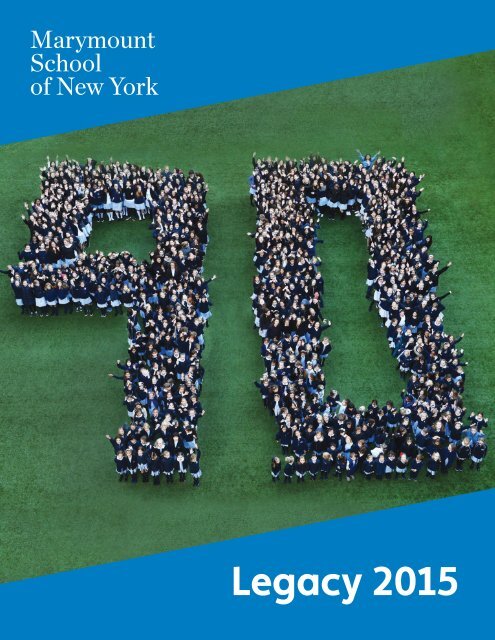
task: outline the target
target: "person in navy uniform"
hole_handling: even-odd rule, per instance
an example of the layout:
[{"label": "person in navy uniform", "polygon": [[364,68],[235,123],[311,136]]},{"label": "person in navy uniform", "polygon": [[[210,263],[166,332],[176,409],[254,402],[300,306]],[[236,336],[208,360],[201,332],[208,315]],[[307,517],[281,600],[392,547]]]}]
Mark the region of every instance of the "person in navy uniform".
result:
[{"label": "person in navy uniform", "polygon": [[127,461],[125,457],[122,449],[118,449],[116,453],[115,458],[114,457],[116,467],[116,471],[119,476],[119,483],[126,477],[127,471]]},{"label": "person in navy uniform", "polygon": [[463,438],[457,449],[456,454],[456,468],[455,468],[457,472],[462,472],[465,461],[471,457],[471,450],[470,441],[468,437]]},{"label": "person in navy uniform", "polygon": [[427,477],[432,480],[436,479],[437,476],[441,468],[441,460],[439,451],[434,451],[427,462]]},{"label": "person in navy uniform", "polygon": [[418,476],[423,466],[423,458],[422,454],[418,453],[410,462],[410,466],[409,477],[410,480],[417,481]]},{"label": "person in navy uniform", "polygon": [[408,467],[408,459],[405,453],[401,453],[396,460],[396,465],[395,469],[396,473],[396,479],[400,477],[402,480],[406,480],[406,474]]},{"label": "person in navy uniform", "polygon": [[288,454],[291,445],[292,437],[292,432],[288,429],[286,425],[282,425],[276,436],[277,441],[278,441],[284,455]]},{"label": "person in navy uniform", "polygon": [[143,221],[146,213],[146,197],[140,186],[137,186],[135,191],[134,206],[138,219]]},{"label": "person in navy uniform", "polygon": [[188,464],[183,452],[179,451],[175,461],[175,469],[179,476],[179,482],[185,482]]},{"label": "person in navy uniform", "polygon": [[308,465],[307,465],[310,478],[314,481],[316,481],[319,472],[321,468],[321,465],[317,455],[313,454],[308,462]]},{"label": "person in navy uniform", "polygon": [[393,451],[389,451],[385,458],[385,476],[387,480],[391,480],[394,475],[396,468],[397,461],[396,460],[395,454]]},{"label": "person in navy uniform", "polygon": [[115,310],[115,316],[123,314],[123,310],[120,298],[120,293],[115,284],[112,282],[108,291],[108,298],[109,306],[108,310],[113,309]]},{"label": "person in navy uniform", "polygon": [[173,458],[171,456],[170,451],[167,449],[163,451],[161,461],[161,468],[162,472],[166,478],[166,483],[173,483],[173,479],[175,467],[175,463]]},{"label": "person in navy uniform", "polygon": [[161,476],[162,468],[162,460],[155,451],[152,451],[150,455],[149,468],[151,477],[153,478],[153,485],[157,486],[160,485]]},{"label": "person in navy uniform", "polygon": [[379,456],[375,459],[374,464],[375,476],[376,480],[382,481],[385,475],[385,471],[387,464],[385,460],[385,456],[383,452],[378,455]]},{"label": "person in navy uniform", "polygon": [[308,470],[308,465],[306,462],[304,455],[301,455],[296,462],[295,469],[296,477],[298,483],[303,483],[305,480],[305,476]]},{"label": "person in navy uniform", "polygon": [[46,283],[44,294],[47,305],[51,310],[51,316],[59,316],[58,307],[58,290],[49,283]]},{"label": "person in navy uniform", "polygon": [[342,481],[344,473],[346,470],[346,458],[344,454],[340,453],[337,457],[334,475],[337,477],[339,481]]},{"label": "person in navy uniform", "polygon": [[484,416],[483,412],[478,412],[477,414],[471,413],[469,419],[471,424],[475,425],[478,432],[482,432],[488,425],[488,421]]},{"label": "person in navy uniform", "polygon": [[200,468],[198,457],[196,454],[191,454],[190,459],[189,467],[189,471],[193,479],[193,486],[198,487],[200,483],[200,479],[202,475],[202,472]]},{"label": "person in navy uniform", "polygon": [[449,469],[451,468],[456,460],[456,447],[454,443],[449,443],[446,447],[442,447],[439,452],[441,460],[441,474],[448,474]]},{"label": "person in navy uniform", "polygon": [[471,452],[471,463],[470,468],[472,471],[475,467],[477,471],[480,471],[481,466],[486,456],[488,448],[483,438],[480,438],[473,446]]},{"label": "person in navy uniform", "polygon": [[375,472],[375,468],[374,464],[373,455],[370,453],[368,453],[363,464],[362,471],[363,475],[367,481],[371,480]]},{"label": "person in navy uniform", "polygon": [[347,483],[355,479],[355,474],[357,470],[358,464],[358,458],[356,452],[352,451],[349,456],[346,462],[346,477]]},{"label": "person in navy uniform", "polygon": [[109,302],[109,295],[105,286],[99,285],[95,296],[96,305],[100,311],[101,317],[105,318],[108,312]]},{"label": "person in navy uniform", "polygon": [[329,474],[331,470],[332,462],[332,458],[331,454],[327,451],[322,454],[320,466],[320,480],[329,480]]},{"label": "person in navy uniform", "polygon": [[300,431],[296,430],[293,437],[291,446],[294,453],[297,458],[303,457],[307,451],[308,447],[307,442],[302,436]]},{"label": "person in navy uniform", "polygon": [[127,481],[127,478],[130,477],[133,484],[137,483],[138,478],[137,475],[137,464],[136,457],[133,451],[132,447],[128,447],[125,452],[126,472],[125,480]]},{"label": "person in navy uniform", "polygon": [[148,453],[146,449],[141,446],[140,445],[137,449],[136,459],[138,471],[141,475],[143,482],[146,483],[149,481],[149,462]]},{"label": "person in navy uniform", "polygon": [[123,436],[123,429],[121,434],[120,432],[117,437],[113,438],[108,434],[105,436],[112,446],[116,455],[120,451],[125,452],[125,439]]},{"label": "person in navy uniform", "polygon": [[281,463],[280,459],[276,456],[272,458],[271,471],[272,482],[276,483],[279,479],[280,474],[281,470]]},{"label": "person in navy uniform", "polygon": [[292,456],[288,456],[285,458],[284,477],[284,484],[289,483],[291,483],[293,475],[294,475],[294,457]]},{"label": "person in navy uniform", "polygon": [[123,206],[124,196],[120,188],[119,182],[116,180],[114,180],[111,187],[109,191],[112,212],[116,215],[117,219],[121,219],[124,215],[123,210]]}]

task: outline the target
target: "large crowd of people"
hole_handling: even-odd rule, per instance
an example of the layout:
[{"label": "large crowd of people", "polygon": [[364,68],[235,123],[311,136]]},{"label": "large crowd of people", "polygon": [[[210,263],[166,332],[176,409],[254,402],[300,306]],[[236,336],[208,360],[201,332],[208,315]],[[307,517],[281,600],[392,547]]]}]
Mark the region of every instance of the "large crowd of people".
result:
[{"label": "large crowd of people", "polygon": [[[197,437],[198,420],[203,413],[200,401],[203,373],[201,358],[204,345],[204,329],[211,314],[207,281],[203,276],[203,260],[207,246],[207,186],[201,174],[166,168],[157,170],[119,162],[103,164],[90,159],[84,164],[68,159],[51,161],[41,170],[41,195],[31,204],[26,203],[26,215],[22,217],[30,231],[30,240],[19,254],[20,263],[6,268],[16,300],[23,314],[38,315],[79,312],[91,315],[97,310],[103,315],[128,312],[128,359],[118,364],[123,376],[110,375],[123,380],[128,420],[114,438],[107,436],[114,448],[116,469],[121,480],[136,482],[140,475],[145,483],[151,475],[155,486],[163,473],[169,482],[176,472],[182,482],[189,472],[194,485],[198,487],[201,475]],[[127,251],[106,255],[89,249],[90,234],[95,221],[148,218],[156,246],[147,261],[139,262]]]},{"label": "large crowd of people", "polygon": [[[479,471],[487,453],[485,416],[482,412],[467,414],[463,401],[465,364],[458,339],[444,331],[444,297],[438,294],[439,278],[451,263],[442,268],[431,253],[431,237],[417,204],[422,177],[406,169],[403,160],[361,155],[357,162],[329,162],[318,156],[301,161],[253,159],[254,171],[250,179],[251,200],[257,211],[254,293],[252,297],[255,323],[262,338],[261,353],[266,370],[257,385],[277,424],[276,438],[283,455],[272,459],[273,482],[335,477],[352,481],[358,472],[368,479],[417,478],[423,468],[431,480],[452,468],[462,473],[465,461]],[[89,315],[128,312],[128,360],[116,363],[122,375],[109,375],[123,381],[128,420],[113,437],[106,435],[114,449],[116,470],[121,480],[160,483],[162,474],[168,483],[191,476],[196,487],[201,480],[198,420],[204,414],[200,401],[203,373],[201,362],[205,327],[211,314],[207,281],[203,276],[203,260],[207,246],[207,186],[201,174],[166,168],[157,170],[119,162],[101,164],[89,158],[85,164],[67,159],[48,162],[41,170],[42,195],[26,207],[25,221],[31,237],[19,255],[20,262],[5,270],[22,314],[43,316],[79,312]],[[400,405],[372,403],[359,407],[333,390],[325,394],[324,363],[333,348],[325,333],[332,323],[322,315],[323,280],[319,268],[317,231],[322,217],[359,217],[369,250],[366,296],[379,312],[391,351],[406,385]],[[148,219],[157,248],[141,263],[126,251],[107,255],[89,249],[92,226],[99,221]]]},{"label": "large crowd of people", "polygon": [[[276,438],[284,456],[272,458],[272,479],[290,482],[294,474],[300,483],[307,477],[327,479],[331,475],[352,481],[358,472],[368,479],[417,478],[423,466],[429,479],[452,468],[461,473],[467,459],[471,468],[479,470],[488,450],[484,432],[487,422],[482,412],[467,414],[462,398],[465,375],[460,339],[445,332],[443,299],[449,294],[438,295],[439,278],[451,263],[442,268],[431,253],[431,238],[416,202],[423,189],[419,186],[423,177],[407,169],[403,160],[361,155],[358,161],[327,162],[323,157],[312,157],[301,161],[253,158],[254,171],[250,181],[250,197],[257,210],[255,265],[257,270],[252,299],[255,324],[262,339],[261,353],[266,370],[257,384],[265,404],[277,422]],[[356,407],[350,399],[342,399],[335,389],[325,396],[324,362],[331,352],[331,342],[324,333],[332,323],[322,315],[323,284],[316,248],[318,241],[317,230],[322,217],[359,217],[369,250],[366,297],[376,306],[401,375],[408,381],[399,407],[390,402],[381,408],[375,399],[367,406]]]}]

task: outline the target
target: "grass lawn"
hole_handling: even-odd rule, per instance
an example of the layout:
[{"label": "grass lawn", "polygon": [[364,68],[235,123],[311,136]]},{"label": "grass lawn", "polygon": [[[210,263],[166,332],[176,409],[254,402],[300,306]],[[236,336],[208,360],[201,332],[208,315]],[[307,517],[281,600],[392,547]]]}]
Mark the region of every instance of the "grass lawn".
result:
[{"label": "grass lawn", "polygon": [[[487,53],[187,111],[0,147],[0,265],[11,264],[28,236],[20,218],[23,203],[39,193],[39,169],[46,155],[120,160],[147,165],[170,165],[201,170],[209,183],[210,241],[205,272],[219,276],[211,286],[214,315],[206,332],[204,406],[207,412],[200,425],[203,483],[198,491],[184,485],[154,487],[118,484],[114,469],[112,449],[103,436],[126,418],[121,384],[107,377],[117,359],[127,356],[125,319],[74,316],[43,319],[20,317],[6,277],[0,280],[1,384],[0,523],[0,580],[12,580],[453,495],[494,486],[495,452],[490,434],[491,455],[480,473],[452,474],[435,482],[394,482],[379,486],[358,479],[351,486],[333,481],[313,485],[272,486],[269,474],[270,457],[278,451],[274,441],[275,428],[253,383],[263,371],[259,337],[253,329],[250,303],[254,243],[245,233],[254,230],[255,213],[247,196],[251,154],[300,157],[319,151],[327,157],[355,159],[355,149],[405,157],[409,167],[426,175],[421,205],[428,208],[434,253],[444,265],[451,258],[454,266],[442,277],[440,291],[454,290],[446,303],[446,328],[455,335],[466,332],[463,344],[469,362],[465,398],[469,410],[481,408],[493,419],[495,301],[493,267],[495,235],[494,174],[495,53]],[[334,322],[329,334],[335,347],[326,365],[327,383],[357,403],[398,398],[402,386],[375,311],[369,314],[364,296],[367,251],[356,219],[322,224],[320,252],[326,286],[324,314]],[[105,251],[128,248],[142,258],[153,244],[146,223],[118,222],[96,226],[91,246]]]}]

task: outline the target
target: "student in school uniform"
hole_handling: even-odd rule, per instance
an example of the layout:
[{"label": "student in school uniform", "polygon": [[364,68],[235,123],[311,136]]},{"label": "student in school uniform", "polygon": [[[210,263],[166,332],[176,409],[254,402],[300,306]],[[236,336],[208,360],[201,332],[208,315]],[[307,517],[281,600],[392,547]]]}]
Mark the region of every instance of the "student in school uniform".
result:
[{"label": "student in school uniform", "polygon": [[410,480],[417,481],[418,476],[420,471],[423,466],[423,458],[422,454],[418,453],[413,459],[411,459],[410,465],[409,478]]},{"label": "student in school uniform", "polygon": [[427,477],[432,480],[436,478],[440,470],[441,466],[441,462],[440,455],[438,451],[434,451],[427,462]]},{"label": "student in school uniform", "polygon": [[86,317],[91,316],[93,312],[92,307],[92,300],[89,289],[87,281],[84,279],[80,279],[78,293],[80,309],[84,309],[84,316]]},{"label": "student in school uniform", "polygon": [[173,479],[175,467],[175,463],[173,458],[171,456],[170,451],[164,450],[162,454],[161,463],[161,469],[163,474],[166,478],[166,483],[173,483]]},{"label": "student in school uniform", "polygon": [[370,453],[368,453],[363,464],[362,473],[366,480],[371,480],[375,472],[375,469],[373,455]]},{"label": "student in school uniform", "polygon": [[178,473],[179,477],[179,482],[184,482],[186,478],[187,469],[188,465],[187,460],[181,450],[179,452],[175,461],[175,469]]},{"label": "student in school uniform", "polygon": [[344,473],[346,470],[346,465],[347,461],[345,456],[343,453],[339,453],[337,457],[335,469],[334,476],[338,478],[339,481],[342,481]]},{"label": "student in school uniform", "polygon": [[382,481],[385,475],[385,471],[387,464],[385,460],[385,454],[382,452],[375,458],[374,463],[375,476],[376,480]]},{"label": "student in school uniform", "polygon": [[131,483],[137,483],[137,464],[136,457],[134,454],[132,447],[128,447],[125,452],[126,468],[127,466],[125,481],[129,476],[131,479]]},{"label": "student in school uniform", "polygon": [[468,437],[463,438],[457,449],[456,454],[456,466],[455,468],[457,472],[462,472],[465,461],[471,457],[471,450],[470,441]]},{"label": "student in school uniform", "polygon": [[191,454],[190,458],[189,469],[190,473],[193,478],[193,486],[198,487],[200,483],[200,479],[202,475],[202,472],[200,468],[198,456],[195,454]]},{"label": "student in school uniform", "polygon": [[41,317],[48,315],[46,311],[46,307],[47,305],[45,297],[45,293],[43,288],[38,280],[33,281],[33,290],[35,302],[36,313]]},{"label": "student in school uniform", "polygon": [[448,474],[449,470],[456,460],[456,448],[454,443],[450,443],[445,447],[441,447],[440,451],[441,467],[441,474]]},{"label": "student in school uniform", "polygon": [[481,466],[486,456],[488,448],[483,438],[481,438],[474,444],[471,450],[471,463],[470,468],[472,471],[475,467],[477,471],[480,471]]},{"label": "student in school uniform", "polygon": [[[120,295],[120,299],[125,309],[131,309],[134,305],[134,293],[128,285],[123,285],[122,291]],[[123,311],[120,312],[123,313]]]},{"label": "student in school uniform", "polygon": [[485,417],[483,413],[484,412],[478,412],[477,414],[471,413],[470,416],[470,423],[475,425],[478,431],[478,432],[482,432],[488,425],[488,421]]},{"label": "student in school uniform", "polygon": [[21,292],[23,307],[28,315],[32,316],[36,314],[35,297],[33,287],[29,284],[27,280],[22,280]]},{"label": "student in school uniform", "polygon": [[95,296],[96,305],[100,311],[100,314],[102,318],[106,317],[108,310],[108,299],[109,301],[108,291],[103,286],[99,285]]},{"label": "student in school uniform", "polygon": [[329,474],[331,470],[332,462],[332,455],[327,451],[322,454],[321,458],[320,467],[320,480],[329,480]]},{"label": "student in school uniform", "polygon": [[68,285],[65,281],[60,281],[57,291],[57,301],[59,306],[63,306],[64,310],[64,314],[72,313],[72,309],[71,296],[70,289]]},{"label": "student in school uniform", "polygon": [[352,451],[349,456],[346,462],[346,477],[347,483],[355,479],[355,474],[357,470],[358,464],[358,458],[356,452]]},{"label": "student in school uniform", "polygon": [[408,459],[414,458],[418,454],[418,450],[416,444],[415,446],[414,440],[412,436],[407,436],[406,440],[402,445],[402,452],[406,455]]},{"label": "student in school uniform", "polygon": [[78,257],[77,244],[77,239],[75,238],[66,237],[63,242],[60,248],[60,252],[63,266],[64,265],[67,267],[72,265],[76,261]]},{"label": "student in school uniform", "polygon": [[287,455],[290,449],[291,444],[292,440],[292,434],[291,430],[286,427],[288,426],[282,425],[278,432],[276,436],[276,440],[278,441],[284,455]]},{"label": "student in school uniform", "polygon": [[397,463],[394,451],[389,451],[386,456],[385,461],[385,477],[387,480],[391,480],[396,470]]},{"label": "student in school uniform", "polygon": [[111,309],[115,309],[115,316],[123,314],[122,304],[121,303],[119,290],[116,287],[114,283],[111,283],[108,293],[108,301]]},{"label": "student in school uniform", "polygon": [[396,478],[401,478],[402,480],[406,480],[406,474],[408,467],[408,460],[407,455],[403,453],[396,459],[396,465],[395,469],[396,473]]},{"label": "student in school uniform", "polygon": [[116,471],[119,476],[119,482],[122,482],[126,475],[127,471],[127,462],[122,449],[118,449],[114,458],[116,467]]},{"label": "student in school uniform", "polygon": [[304,455],[301,455],[296,462],[295,471],[298,483],[303,483],[305,479],[305,476],[308,470],[308,465],[306,462]]},{"label": "student in school uniform", "polygon": [[131,215],[135,208],[134,195],[134,189],[131,183],[127,183],[124,187],[124,206],[125,216],[131,219]]},{"label": "student in school uniform", "polygon": [[126,438],[124,428],[120,426],[117,436],[113,439],[108,433],[105,437],[109,441],[113,448],[116,454],[120,449],[125,454],[126,444]]},{"label": "student in school uniform", "polygon": [[291,447],[293,452],[297,458],[304,456],[308,448],[307,442],[302,436],[300,430],[295,430],[294,436],[292,440]]},{"label": "student in school uniform", "polygon": [[316,481],[319,472],[321,467],[320,460],[319,462],[318,457],[314,452],[313,454],[308,462],[308,467],[309,477],[314,481]]},{"label": "student in school uniform", "polygon": [[137,214],[138,220],[144,220],[146,212],[146,197],[142,190],[140,186],[138,186],[135,191],[134,204],[134,208]]},{"label": "student in school uniform", "polygon": [[279,479],[281,468],[281,462],[279,458],[275,456],[275,457],[272,458],[271,471],[272,482],[276,483]]},{"label": "student in school uniform", "polygon": [[122,192],[117,181],[114,181],[110,189],[109,194],[113,213],[114,213],[117,219],[121,219],[123,216],[123,205],[124,197]]},{"label": "student in school uniform", "polygon": [[146,483],[149,481],[149,462],[148,453],[146,449],[141,446],[139,446],[137,450],[136,459],[138,471],[141,475],[143,482]]},{"label": "student in school uniform", "polygon": [[284,477],[284,484],[287,483],[291,483],[293,475],[294,475],[294,457],[292,456],[288,456],[285,458]]},{"label": "student in school uniform", "polygon": [[156,486],[160,484],[161,475],[162,467],[162,460],[155,451],[152,451],[150,455],[149,468],[150,474],[153,479],[153,484]]},{"label": "student in school uniform", "polygon": [[44,294],[47,306],[51,309],[51,316],[58,316],[58,293],[57,289],[53,287],[50,283],[46,283]]}]

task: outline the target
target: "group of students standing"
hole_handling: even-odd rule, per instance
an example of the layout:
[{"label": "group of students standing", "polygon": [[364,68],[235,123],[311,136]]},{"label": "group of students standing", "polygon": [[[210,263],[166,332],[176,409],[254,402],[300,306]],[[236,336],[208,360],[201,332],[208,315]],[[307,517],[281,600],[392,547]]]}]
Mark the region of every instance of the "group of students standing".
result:
[{"label": "group of students standing", "polygon": [[[261,353],[266,369],[258,384],[265,406],[271,411],[278,425],[277,437],[286,456],[283,478],[288,482],[294,473],[300,482],[307,475],[326,478],[331,468],[336,475],[352,480],[359,469],[367,478],[404,477],[407,470],[414,480],[424,466],[431,479],[454,464],[459,472],[467,458],[477,470],[488,452],[484,434],[486,421],[482,413],[470,414],[468,426],[464,424],[466,413],[462,397],[465,375],[462,349],[457,346],[463,337],[455,338],[444,331],[444,296],[436,295],[440,276],[451,264],[442,269],[429,251],[433,240],[426,233],[427,223],[415,204],[423,189],[417,188],[423,177],[407,170],[403,160],[361,155],[358,161],[329,162],[318,156],[301,161],[253,158],[254,171],[250,181],[251,200],[257,209],[255,264],[257,271],[252,299],[255,324],[262,339]],[[389,346],[407,383],[400,408],[390,402],[381,409],[375,401],[368,408],[356,406],[333,390],[326,398],[323,365],[332,349],[330,339],[322,334],[332,325],[322,314],[323,281],[316,252],[318,224],[323,217],[355,215],[360,219],[369,250],[366,296],[376,308],[386,329]],[[276,481],[283,465],[278,457],[272,460],[272,476]]]},{"label": "group of students standing", "polygon": [[[98,164],[90,157],[84,166],[74,160],[53,161],[41,168],[41,195],[31,204],[25,202],[26,214],[21,217],[30,230],[30,240],[19,253],[20,262],[0,272],[9,275],[16,302],[23,314],[44,316],[57,315],[62,307],[65,314],[75,311],[90,315],[97,311],[103,317],[112,312],[117,315],[132,307],[137,294],[136,280],[139,276],[136,260],[127,252],[113,253],[106,256],[98,251],[89,254],[90,235],[95,221],[149,217],[155,239],[163,223],[178,226],[178,222],[160,208],[160,203],[167,199],[167,206],[176,209],[183,189],[192,207],[200,206],[202,195],[197,189],[193,171],[187,177],[178,169],[171,170],[167,167],[158,171],[126,163]],[[196,232],[203,244],[208,243],[205,223],[198,219]],[[167,267],[173,272],[179,268],[172,257]]]},{"label": "group of students standing", "polygon": [[[290,483],[295,474],[297,482],[304,482],[305,478],[327,480],[332,475],[341,481],[345,478],[350,483],[358,474],[367,480],[399,479],[417,481],[423,468],[427,478],[433,480],[440,474],[447,475],[450,469],[463,473],[465,464],[469,462],[469,469],[479,471],[487,453],[487,447],[482,426],[486,424],[483,414],[469,416],[473,425],[459,433],[450,433],[444,436],[431,435],[427,428],[421,430],[415,439],[405,428],[396,429],[389,433],[383,427],[377,429],[371,437],[362,438],[362,429],[338,428],[336,423],[346,421],[341,413],[327,431],[317,431],[309,442],[303,438],[300,430],[293,434],[283,426],[276,435],[284,453],[292,452],[284,457],[284,466],[280,457],[276,456],[272,458],[271,473],[272,481],[277,482],[282,476],[284,483]],[[361,409],[363,423],[375,412],[376,400],[365,410]]]},{"label": "group of students standing", "polygon": [[[201,174],[166,168],[157,170],[125,163],[100,164],[89,158],[86,165],[67,159],[48,163],[42,170],[42,195],[31,205],[26,205],[29,215],[26,221],[31,233],[30,241],[19,255],[21,262],[6,269],[19,307],[26,313],[44,315],[46,305],[57,315],[60,306],[91,314],[96,305],[104,316],[113,309],[118,313],[128,310],[128,357],[125,363],[118,363],[123,375],[110,375],[123,381],[129,424],[122,426],[113,442],[117,474],[122,478],[137,479],[137,474],[155,473],[157,451],[161,451],[159,466],[165,464],[163,453],[166,449],[180,475],[186,468],[198,486],[201,475],[197,442],[197,422],[204,412],[199,399],[203,377],[201,357],[204,346],[204,329],[211,315],[208,288],[209,281],[203,278],[203,261],[208,241],[206,196],[208,188]],[[100,252],[89,253],[88,242],[93,220],[106,216],[111,221],[134,213],[141,217],[148,214],[156,248],[141,264],[128,252],[112,253],[106,256]]]},{"label": "group of students standing", "polygon": [[106,436],[114,448],[116,469],[120,481],[126,481],[130,479],[133,484],[137,483],[140,477],[144,484],[151,480],[154,486],[161,485],[162,474],[167,484],[172,484],[176,475],[180,483],[185,482],[188,472],[193,479],[193,486],[198,488],[202,474],[200,467],[200,459],[201,453],[198,448],[195,430],[190,426],[181,433],[175,429],[169,429],[172,435],[166,436],[167,429],[161,424],[155,424],[151,419],[151,424],[145,423],[141,428],[134,425],[122,427],[115,438]]}]

